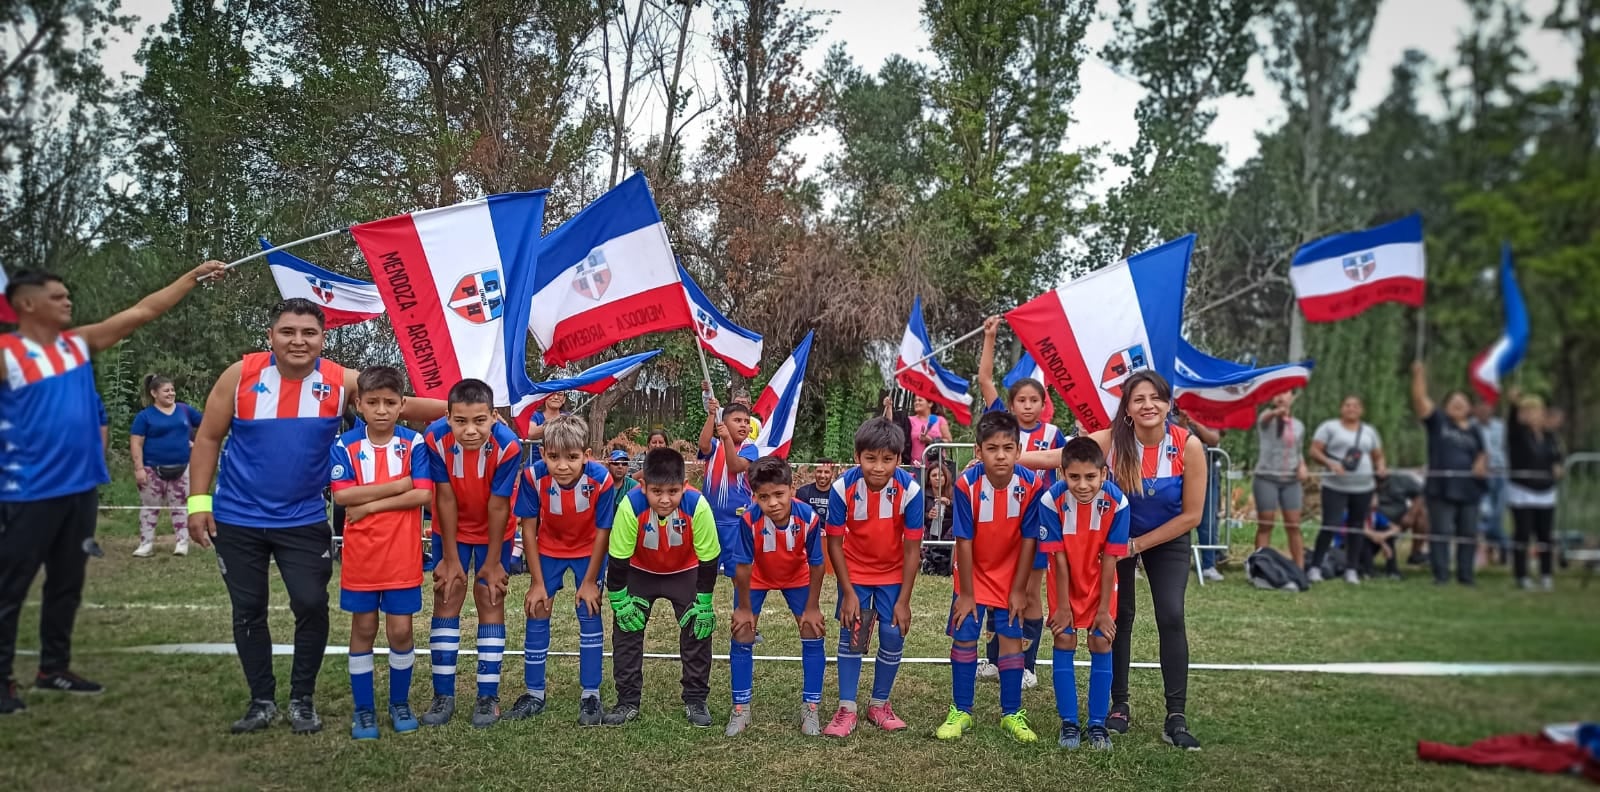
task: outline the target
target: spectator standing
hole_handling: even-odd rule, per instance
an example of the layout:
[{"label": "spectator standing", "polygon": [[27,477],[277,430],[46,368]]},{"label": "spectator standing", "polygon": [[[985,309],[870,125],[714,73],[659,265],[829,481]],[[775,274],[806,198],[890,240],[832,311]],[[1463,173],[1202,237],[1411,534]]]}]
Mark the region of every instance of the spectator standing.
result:
[{"label": "spectator standing", "polygon": [[1424,363],[1417,361],[1412,366],[1411,394],[1414,411],[1427,430],[1428,478],[1426,487],[1431,535],[1430,559],[1435,583],[1443,586],[1450,582],[1451,544],[1455,544],[1456,578],[1462,585],[1474,585],[1477,535],[1481,519],[1479,510],[1488,463],[1482,436],[1472,425],[1470,400],[1463,391],[1451,391],[1445,396],[1442,406],[1436,406],[1427,391],[1427,371]]},{"label": "spectator standing", "polygon": [[[1221,488],[1220,475],[1220,461],[1218,456],[1209,452],[1219,448],[1223,432],[1198,423],[1186,414],[1180,414],[1180,421],[1205,446],[1208,472],[1206,498],[1201,521],[1197,529],[1198,543],[1202,545],[1218,545]],[[1201,574],[1207,581],[1220,582],[1225,578],[1216,568],[1221,552],[1214,550],[1201,550]]]},{"label": "spectator standing", "polygon": [[932,402],[920,396],[913,398],[913,412],[908,418],[910,425],[911,458],[914,464],[923,465],[928,463],[924,457],[929,445],[944,442],[950,442],[951,437],[948,422],[936,413]]},{"label": "spectator standing", "polygon": [[[952,541],[953,513],[951,507],[955,476],[951,467],[946,462],[927,465],[924,489],[925,504],[927,508],[925,524],[925,540]],[[922,547],[922,572],[947,577],[951,576],[952,547],[943,545],[931,546],[925,541]]]},{"label": "spectator standing", "polygon": [[1364,403],[1359,396],[1350,394],[1341,401],[1339,418],[1326,421],[1318,427],[1311,445],[1313,458],[1327,470],[1321,488],[1321,525],[1316,538],[1311,566],[1306,573],[1313,582],[1324,580],[1323,565],[1336,534],[1343,532],[1345,538],[1346,567],[1344,574],[1346,582],[1356,584],[1360,582],[1359,572],[1366,547],[1363,531],[1378,479],[1388,475],[1380,436],[1376,429],[1363,421]]},{"label": "spectator standing", "polygon": [[1258,521],[1255,545],[1257,549],[1271,545],[1272,530],[1281,514],[1291,558],[1297,566],[1305,567],[1304,542],[1300,527],[1303,511],[1303,484],[1309,473],[1302,451],[1305,441],[1305,424],[1291,413],[1297,393],[1290,391],[1275,396],[1269,408],[1263,411],[1257,422],[1258,450],[1257,464],[1254,472],[1253,491]]},{"label": "spectator standing", "polygon": [[629,475],[631,457],[625,449],[615,448],[610,452],[608,470],[618,487],[618,497],[624,496],[640,484]]},{"label": "spectator standing", "polygon": [[1506,425],[1507,461],[1512,474],[1506,488],[1506,500],[1511,509],[1515,530],[1513,569],[1519,588],[1528,589],[1535,588],[1529,569],[1529,557],[1537,546],[1539,554],[1540,584],[1545,591],[1553,590],[1553,526],[1557,497],[1556,485],[1562,474],[1562,452],[1558,438],[1550,431],[1545,407],[1541,399],[1532,396],[1522,397],[1513,390],[1510,401],[1511,406]]},{"label": "spectator standing", "polygon": [[659,429],[651,431],[647,438],[647,451],[659,448],[668,448],[670,443],[668,435],[665,430]]},{"label": "spectator standing", "polygon": [[[1480,535],[1484,544],[1480,547],[1476,565],[1481,567],[1488,563],[1506,563],[1510,554],[1504,527],[1506,512],[1507,461],[1506,444],[1507,424],[1496,414],[1493,404],[1480,399],[1474,406],[1473,422],[1482,439],[1487,458],[1487,476],[1480,508],[1481,520]],[[1490,557],[1490,550],[1498,551],[1498,557]]]},{"label": "spectator standing", "polygon": [[132,555],[142,558],[152,556],[161,509],[169,512],[176,539],[173,555],[186,556],[190,547],[186,524],[189,475],[188,468],[193,436],[202,419],[201,413],[190,405],[177,401],[174,383],[168,378],[155,373],[144,377],[142,391],[146,406],[133,419],[130,434],[130,453],[141,502],[139,522],[141,542]]},{"label": "spectator standing", "polygon": [[822,457],[812,468],[813,481],[799,488],[796,492],[796,498],[808,504],[825,523],[829,496],[829,492],[835,473],[834,460]]}]

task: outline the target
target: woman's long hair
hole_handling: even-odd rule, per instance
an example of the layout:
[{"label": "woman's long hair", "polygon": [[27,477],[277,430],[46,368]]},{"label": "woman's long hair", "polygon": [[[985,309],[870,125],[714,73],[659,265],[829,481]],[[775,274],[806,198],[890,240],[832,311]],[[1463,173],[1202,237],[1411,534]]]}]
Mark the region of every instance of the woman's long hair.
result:
[{"label": "woman's long hair", "polygon": [[144,377],[141,397],[144,404],[148,406],[155,404],[154,392],[165,385],[173,383],[171,379],[165,376],[155,373],[151,373]]},{"label": "woman's long hair", "polygon": [[1158,399],[1166,403],[1170,407],[1172,399],[1171,387],[1164,378],[1153,370],[1146,369],[1133,373],[1122,385],[1122,394],[1116,411],[1112,418],[1111,437],[1113,478],[1119,487],[1131,497],[1142,497],[1144,490],[1142,479],[1142,456],[1129,411],[1132,396],[1138,386],[1147,383],[1154,387]]}]

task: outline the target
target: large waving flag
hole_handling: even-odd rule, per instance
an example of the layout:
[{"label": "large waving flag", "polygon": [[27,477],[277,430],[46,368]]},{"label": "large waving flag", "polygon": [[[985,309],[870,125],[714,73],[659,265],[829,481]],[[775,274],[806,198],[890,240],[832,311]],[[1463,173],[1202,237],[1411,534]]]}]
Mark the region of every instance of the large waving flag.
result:
[{"label": "large waving flag", "polygon": [[1306,387],[1313,365],[1312,361],[1257,368],[1213,357],[1201,352],[1180,337],[1173,381],[1175,405],[1200,423],[1215,429],[1247,430],[1253,427],[1257,408],[1281,392]]},{"label": "large waving flag", "polygon": [[14,323],[17,321],[17,317],[4,295],[4,291],[8,284],[9,280],[3,269],[0,269],[0,322]]},{"label": "large waving flag", "polygon": [[523,369],[520,358],[509,368],[502,330],[507,276],[533,266],[539,245],[546,190],[490,196],[451,206],[411,213],[353,226],[350,231],[370,266],[405,360],[412,386],[419,396],[443,399],[453,385],[465,378],[480,378],[495,389],[497,406],[511,404],[508,371]]},{"label": "large waving flag", "polygon": [[1072,411],[1086,433],[1108,428],[1122,394],[1122,383],[1137,370],[1151,367],[1170,381],[1173,377],[1187,274],[1195,237],[1191,234],[1091,273],[1044,294],[1005,314],[1007,321]]},{"label": "large waving flag", "polygon": [[694,329],[700,344],[705,350],[723,361],[742,376],[748,378],[757,376],[763,348],[763,337],[728,321],[716,308],[680,262],[678,268],[684,291],[693,315]]},{"label": "large waving flag", "polygon": [[691,327],[691,315],[665,229],[642,172],[636,173],[589,205],[543,240],[531,282],[515,293],[519,308],[524,294],[531,295],[528,326],[543,349],[545,365],[561,365],[586,357],[625,340],[649,333]]},{"label": "large waving flag", "polygon": [[[1002,383],[1008,391],[1023,379],[1031,379],[1043,384],[1047,383],[1043,370],[1034,360],[1031,354],[1024,351],[1017,362],[1003,378]],[[1039,415],[1039,420],[1045,423],[1052,423],[1054,419],[1054,400],[1048,396],[1048,386],[1042,409]]]},{"label": "large waving flag", "polygon": [[1469,366],[1469,377],[1475,389],[1491,405],[1498,401],[1500,393],[1500,380],[1520,364],[1526,352],[1530,335],[1530,319],[1515,275],[1511,249],[1508,243],[1503,245],[1500,280],[1506,323],[1505,330],[1495,343],[1478,355]]},{"label": "large waving flag", "polygon": [[[327,329],[362,323],[383,314],[384,304],[376,285],[329,271],[284,251],[274,251],[266,254],[269,268],[283,299],[298,298],[308,299],[320,306],[325,316]],[[265,237],[258,239],[264,250],[271,250],[272,244]]]},{"label": "large waving flag", "polygon": [[969,382],[944,369],[933,357],[934,348],[927,333],[918,296],[915,300],[900,347],[895,367],[899,372],[895,378],[899,385],[914,394],[950,409],[955,420],[964,425],[971,424],[971,397],[968,392]]},{"label": "large waving flag", "polygon": [[512,407],[513,421],[521,436],[527,436],[534,413],[541,409],[548,397],[554,393],[576,391],[592,394],[601,393],[635,372],[645,363],[660,354],[662,350],[656,349],[601,363],[571,377],[553,379],[532,385],[528,393],[524,394]]},{"label": "large waving flag", "polygon": [[787,459],[793,436],[814,332],[809,332],[769,381],[753,408],[761,418],[766,430],[755,441],[760,455],[775,455]]},{"label": "large waving flag", "polygon": [[1290,279],[1302,311],[1309,322],[1332,322],[1356,316],[1374,305],[1385,302],[1398,302],[1415,307],[1423,305],[1425,292],[1425,261],[1421,215],[1414,214],[1388,224],[1365,230],[1333,235],[1307,243],[1298,249],[1292,261]]}]

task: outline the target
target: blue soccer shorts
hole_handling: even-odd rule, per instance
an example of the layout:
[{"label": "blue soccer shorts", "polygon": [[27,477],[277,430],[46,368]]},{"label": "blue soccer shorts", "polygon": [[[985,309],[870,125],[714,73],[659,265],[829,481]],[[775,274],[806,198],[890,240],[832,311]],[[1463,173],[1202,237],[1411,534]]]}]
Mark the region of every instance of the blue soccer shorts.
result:
[{"label": "blue soccer shorts", "polygon": [[[481,569],[488,557],[488,544],[466,543],[458,541],[457,545],[458,557],[462,567],[469,575],[473,575]],[[503,570],[509,569],[512,559],[513,541],[508,539],[502,543],[500,562]],[[432,550],[434,559],[443,558],[443,544],[442,537],[436,534],[432,538]],[[476,585],[487,585],[481,578],[476,580]]]},{"label": "blue soccer shorts", "polygon": [[785,589],[754,589],[750,590],[751,608],[754,615],[759,616],[767,595],[773,591],[781,592],[792,614],[797,617],[803,614],[809,599],[809,585]]},{"label": "blue soccer shorts", "polygon": [[343,611],[356,614],[381,611],[388,615],[414,615],[422,611],[422,590],[420,586],[373,591],[357,591],[341,588],[340,593],[340,607]]},{"label": "blue soccer shorts", "polygon": [[[863,611],[874,610],[882,623],[892,623],[894,618],[894,609],[902,588],[900,583],[873,586],[851,584]],[[838,603],[836,601],[836,620],[839,615]]]},{"label": "blue soccer shorts", "polygon": [[1023,636],[1021,619],[1012,620],[1009,609],[978,604],[974,614],[969,615],[958,625],[954,624],[954,595],[951,610],[947,620],[947,635],[957,641],[978,641],[982,634],[982,626],[987,618],[992,618],[991,625],[997,635],[1020,640]]},{"label": "blue soccer shorts", "polygon": [[[540,554],[539,561],[547,595],[552,597],[562,589],[566,573],[571,571],[574,589],[580,585],[588,571],[591,560],[589,556],[567,559],[550,557]],[[597,583],[603,587],[607,568],[607,560],[602,560],[601,567],[597,575]]]}]

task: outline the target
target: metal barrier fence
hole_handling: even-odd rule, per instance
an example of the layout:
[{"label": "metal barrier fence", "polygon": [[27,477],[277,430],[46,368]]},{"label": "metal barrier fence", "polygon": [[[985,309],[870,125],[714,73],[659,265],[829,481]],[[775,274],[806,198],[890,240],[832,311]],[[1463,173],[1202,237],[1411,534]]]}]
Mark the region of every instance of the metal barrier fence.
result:
[{"label": "metal barrier fence", "polygon": [[1569,455],[1563,462],[1564,475],[1559,486],[1553,535],[1563,565],[1581,564],[1585,566],[1584,586],[1600,566],[1600,452],[1582,452]]}]

